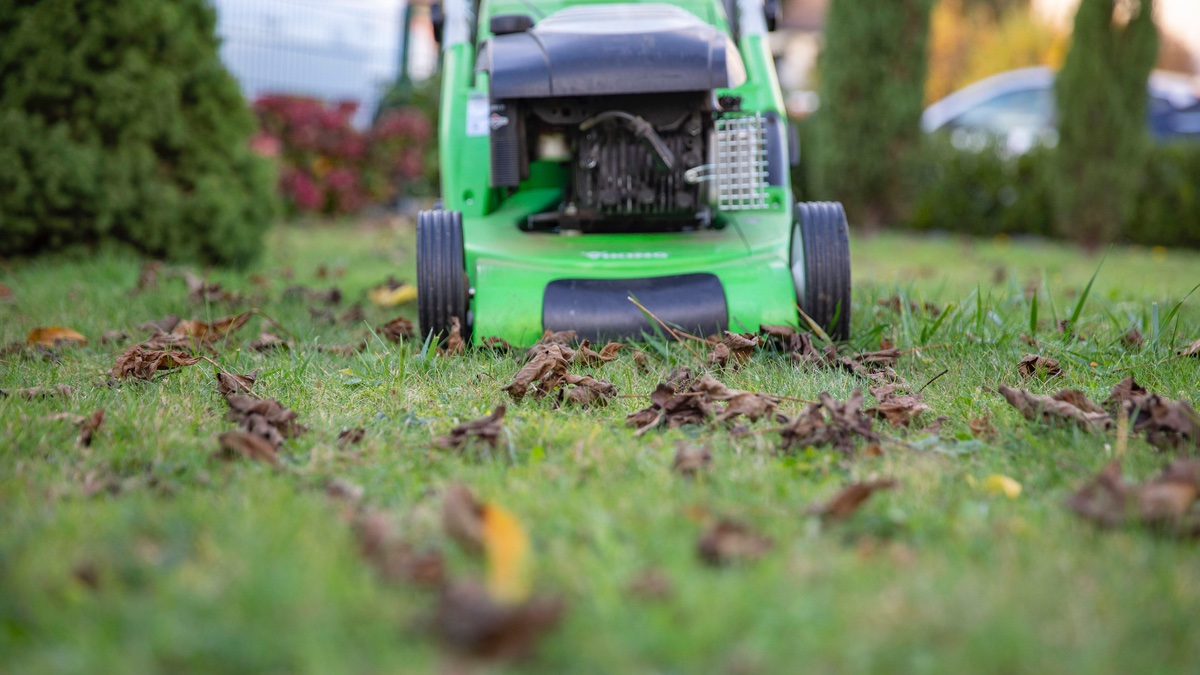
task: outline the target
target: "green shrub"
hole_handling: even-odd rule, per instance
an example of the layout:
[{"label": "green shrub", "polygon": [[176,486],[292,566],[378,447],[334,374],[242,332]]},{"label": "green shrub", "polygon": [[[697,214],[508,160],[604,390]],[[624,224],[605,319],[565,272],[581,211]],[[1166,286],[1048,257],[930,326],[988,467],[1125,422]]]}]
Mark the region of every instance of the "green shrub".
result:
[{"label": "green shrub", "polygon": [[213,10],[205,0],[42,0],[36,3],[0,0],[0,157],[0,251],[7,255],[31,254],[75,244],[114,240],[128,243],[150,255],[222,263],[245,263],[258,252],[262,234],[275,215],[274,177],[270,165],[251,153],[247,142],[256,125],[234,81],[219,60]]},{"label": "green shrub", "polygon": [[[1005,157],[990,147],[978,152],[954,149],[944,138],[930,138],[925,154],[925,168],[920,175],[920,192],[907,225],[918,230],[942,231],[982,236],[1029,234],[1047,236],[1062,236],[1054,221],[1055,191],[1061,186],[1054,172],[1054,150],[1040,148],[1018,157]],[[1112,240],[1130,243],[1200,248],[1200,143],[1149,146],[1140,165],[1132,172],[1139,176],[1129,217],[1115,222]]]},{"label": "green shrub", "polygon": [[816,137],[812,182],[816,198],[843,200],[853,222],[872,227],[892,223],[907,211],[911,183],[913,151],[919,147],[921,137],[920,120],[926,71],[926,49],[932,0],[832,0],[828,13],[824,46],[819,60],[821,108],[814,115]]},{"label": "green shrub", "polygon": [[1158,37],[1152,16],[1153,0],[1082,0],[1076,14],[1071,46],[1055,82],[1060,138],[1054,161],[1056,226],[1062,235],[1090,245],[1111,241],[1131,215],[1138,184],[1138,172],[1144,165],[1150,142],[1146,127],[1147,80],[1157,56]]}]

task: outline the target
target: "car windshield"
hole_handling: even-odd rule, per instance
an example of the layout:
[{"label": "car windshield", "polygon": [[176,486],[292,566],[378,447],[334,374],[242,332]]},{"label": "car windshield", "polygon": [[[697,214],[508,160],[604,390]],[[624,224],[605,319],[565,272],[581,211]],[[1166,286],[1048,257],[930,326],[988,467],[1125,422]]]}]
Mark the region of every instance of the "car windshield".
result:
[{"label": "car windshield", "polygon": [[950,122],[949,127],[985,130],[1002,134],[1017,129],[1039,129],[1048,128],[1053,125],[1054,109],[1052,90],[1044,88],[1037,88],[1009,92],[989,99],[965,111]]}]

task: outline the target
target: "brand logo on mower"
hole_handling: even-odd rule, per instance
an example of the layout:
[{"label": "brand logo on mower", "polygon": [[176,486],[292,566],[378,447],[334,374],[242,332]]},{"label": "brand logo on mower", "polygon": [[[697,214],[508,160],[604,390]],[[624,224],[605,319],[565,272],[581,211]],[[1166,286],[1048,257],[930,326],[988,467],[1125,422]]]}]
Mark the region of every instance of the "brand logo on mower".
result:
[{"label": "brand logo on mower", "polygon": [[490,116],[489,121],[490,128],[493,130],[497,130],[507,125],[509,122],[508,118],[497,113],[493,112]]},{"label": "brand logo on mower", "polygon": [[628,260],[651,259],[667,259],[670,255],[666,252],[620,252],[598,251],[588,251],[581,254],[590,260]]}]

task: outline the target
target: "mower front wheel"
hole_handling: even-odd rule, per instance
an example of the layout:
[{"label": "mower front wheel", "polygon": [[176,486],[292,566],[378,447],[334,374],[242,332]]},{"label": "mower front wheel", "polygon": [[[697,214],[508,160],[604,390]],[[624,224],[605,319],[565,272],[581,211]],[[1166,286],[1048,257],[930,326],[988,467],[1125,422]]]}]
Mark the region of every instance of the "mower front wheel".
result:
[{"label": "mower front wheel", "polygon": [[417,219],[417,267],[418,317],[422,336],[426,338],[432,334],[443,340],[451,333],[453,319],[457,318],[462,339],[468,340],[470,335],[469,308],[469,283],[466,275],[461,212],[434,209],[420,212]]},{"label": "mower front wheel", "polygon": [[798,303],[803,312],[835,340],[847,340],[850,333],[851,277],[848,225],[843,205],[836,202],[800,202],[795,206],[790,262]]}]

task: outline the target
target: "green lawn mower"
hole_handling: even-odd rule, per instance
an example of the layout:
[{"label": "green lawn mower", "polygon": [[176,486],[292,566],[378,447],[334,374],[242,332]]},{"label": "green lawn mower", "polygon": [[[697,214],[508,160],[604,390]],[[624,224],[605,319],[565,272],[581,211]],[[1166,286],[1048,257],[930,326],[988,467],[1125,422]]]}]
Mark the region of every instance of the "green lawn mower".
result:
[{"label": "green lawn mower", "polygon": [[671,3],[588,0],[445,0],[433,13],[443,51],[440,131],[441,199],[438,208],[418,214],[417,233],[419,323],[424,335],[447,336],[456,318],[463,338],[477,344],[494,335],[514,345],[531,345],[546,331],[575,330],[581,340],[636,339],[659,328],[630,298],[672,326],[697,335],[758,331],[760,324],[817,325],[835,340],[849,337],[851,292],[848,232],[844,210],[839,203],[794,203],[788,174],[799,150],[788,125],[767,39],[777,11],[762,0],[675,0]]}]

